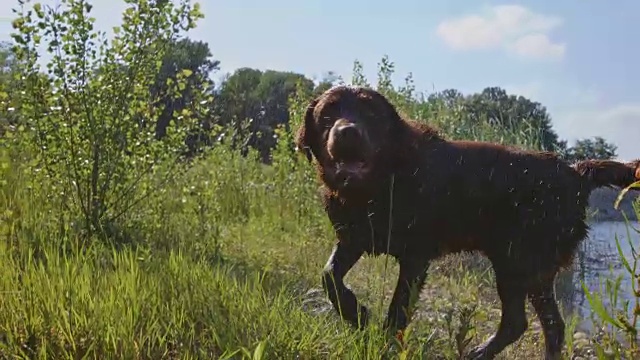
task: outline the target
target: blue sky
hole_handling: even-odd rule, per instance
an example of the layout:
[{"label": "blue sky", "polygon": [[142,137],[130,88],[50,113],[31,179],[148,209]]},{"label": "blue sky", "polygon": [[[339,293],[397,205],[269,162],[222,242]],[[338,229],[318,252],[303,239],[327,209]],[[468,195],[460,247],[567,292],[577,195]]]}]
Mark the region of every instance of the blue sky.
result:
[{"label": "blue sky", "polygon": [[[349,80],[354,59],[361,61],[370,80],[375,82],[377,62],[386,54],[396,65],[398,84],[411,71],[418,90],[427,91],[455,88],[467,93],[489,86],[502,86],[510,92],[526,96],[545,105],[551,114],[554,127],[561,137],[571,141],[581,137],[602,136],[616,144],[621,159],[640,158],[640,92],[636,90],[640,81],[640,49],[636,41],[640,28],[640,2],[633,0],[619,0],[615,2],[566,0],[552,2],[547,0],[510,2],[446,0],[429,1],[407,0],[384,1],[378,0],[307,0],[303,1],[285,0],[201,0],[205,17],[191,36],[208,42],[215,58],[221,61],[222,72],[230,72],[240,67],[296,71],[311,77],[320,77],[328,71],[333,71]],[[106,30],[119,23],[124,4],[123,0],[92,0],[99,29]],[[11,28],[6,20],[12,16],[9,7],[3,6],[0,10],[0,38],[8,38]],[[47,4],[54,4],[56,0],[42,0]],[[14,0],[1,0],[6,5]]]}]

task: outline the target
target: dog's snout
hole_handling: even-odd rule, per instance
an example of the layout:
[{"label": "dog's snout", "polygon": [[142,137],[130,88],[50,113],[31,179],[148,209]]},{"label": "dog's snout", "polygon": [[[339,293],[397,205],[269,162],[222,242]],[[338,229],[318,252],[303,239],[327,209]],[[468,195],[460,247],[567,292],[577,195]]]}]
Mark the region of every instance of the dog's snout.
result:
[{"label": "dog's snout", "polygon": [[332,158],[342,161],[361,161],[369,155],[368,140],[365,131],[356,123],[346,121],[341,119],[336,122],[331,129],[327,141],[327,149]]},{"label": "dog's snout", "polygon": [[360,132],[356,125],[352,124],[341,124],[336,127],[335,132],[336,137],[342,141],[349,142],[357,140],[360,136]]}]

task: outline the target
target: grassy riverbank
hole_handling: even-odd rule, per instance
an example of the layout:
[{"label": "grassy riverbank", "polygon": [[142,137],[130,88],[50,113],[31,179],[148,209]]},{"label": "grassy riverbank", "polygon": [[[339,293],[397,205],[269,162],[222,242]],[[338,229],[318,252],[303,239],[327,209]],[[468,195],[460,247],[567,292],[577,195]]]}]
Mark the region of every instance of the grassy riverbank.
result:
[{"label": "grassy riverbank", "polygon": [[[363,259],[345,279],[375,314],[369,329],[358,333],[341,323],[320,290],[320,273],[335,239],[319,199],[317,178],[308,162],[292,152],[292,133],[274,129],[273,163],[265,165],[253,151],[243,157],[233,143],[242,144],[251,124],[238,116],[246,104],[239,100],[219,117],[206,74],[180,69],[169,78],[158,80],[167,45],[180,38],[200,18],[199,7],[187,2],[130,2],[112,42],[101,42],[84,1],[68,1],[69,11],[54,13],[35,3],[32,11],[16,12],[15,69],[0,88],[0,359],[380,359],[453,359],[495,332],[500,314],[492,272],[481,258],[468,254],[452,255],[434,264],[403,348],[384,337],[378,328],[396,279],[397,265],[387,258]],[[546,116],[533,120],[516,116],[503,123],[466,115],[459,106],[443,107],[440,100],[428,102],[417,94],[409,77],[402,87],[392,86],[393,64],[382,59],[377,87],[408,117],[438,127],[448,138],[490,141],[541,150],[541,134],[550,123]],[[620,347],[610,328],[598,335],[598,346],[585,333],[575,337],[569,318],[567,355],[595,356],[595,350],[633,352],[632,341]],[[524,337],[500,356],[504,359],[540,358],[542,347],[538,321],[531,316],[531,327]],[[214,116],[221,126],[208,133],[216,144],[199,157],[184,162],[185,138],[196,139]],[[288,103],[289,127],[296,130],[312,94],[299,88]],[[595,305],[597,323],[624,324]],[[41,68],[35,55],[46,44],[50,62]],[[158,139],[155,127],[162,115],[168,124],[165,136]],[[559,277],[558,286],[571,287],[571,269]],[[366,85],[361,69],[354,66],[354,84]],[[184,105],[171,114],[165,106]],[[627,340],[636,334],[626,330]]]},{"label": "grassy riverbank", "polygon": [[[35,187],[16,164],[6,167],[2,195],[2,238],[0,254],[0,308],[0,355],[10,357],[77,358],[80,354],[103,358],[207,358],[264,352],[264,358],[299,358],[304,359],[345,358],[364,359],[375,358],[389,346],[378,330],[379,315],[365,334],[358,334],[340,323],[319,289],[319,273],[333,242],[332,232],[319,203],[311,170],[289,157],[268,168],[220,147],[198,164],[187,170],[161,195],[126,216],[119,233],[126,234],[128,243],[116,249],[99,240],[86,245],[73,230],[73,221],[61,223],[55,201],[47,201],[49,189]],[[500,314],[491,272],[484,262],[469,254],[445,258],[433,266],[405,350],[409,358],[454,358],[459,350],[479,342],[494,331]],[[366,259],[356,266],[346,280],[378,316],[387,306],[397,272],[396,265],[385,258]],[[538,321],[531,317],[532,326],[523,339],[505,353],[503,358],[539,357],[541,348]],[[455,336],[466,333],[471,343],[465,347]]]}]

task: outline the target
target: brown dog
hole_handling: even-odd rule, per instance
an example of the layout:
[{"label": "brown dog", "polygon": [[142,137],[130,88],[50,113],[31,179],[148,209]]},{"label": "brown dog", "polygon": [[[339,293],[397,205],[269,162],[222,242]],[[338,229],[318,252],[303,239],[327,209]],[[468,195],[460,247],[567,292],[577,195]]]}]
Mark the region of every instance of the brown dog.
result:
[{"label": "brown dog", "polygon": [[374,90],[356,87],[338,86],[327,91],[310,103],[297,138],[298,148],[304,151],[310,161],[315,157],[319,174],[324,185],[325,208],[336,232],[338,240],[323,272],[323,286],[331,302],[344,319],[357,326],[366,324],[368,312],[345,285],[342,279],[363,254],[389,254],[399,261],[399,276],[384,326],[393,332],[406,329],[415,300],[410,291],[423,286],[430,261],[447,253],[478,250],[490,259],[495,273],[498,293],[502,304],[502,317],[497,331],[488,341],[472,350],[469,359],[491,359],[523,334],[528,326],[524,303],[529,297],[544,330],[546,359],[559,359],[563,346],[565,325],[556,303],[553,283],[559,268],[569,264],[578,245],[587,235],[585,212],[590,192],[600,186],[627,186],[635,181],[640,173],[640,160],[627,164],[611,161],[584,161],[571,166],[552,153],[524,151],[490,143],[445,140],[429,127],[402,119],[387,99]]}]

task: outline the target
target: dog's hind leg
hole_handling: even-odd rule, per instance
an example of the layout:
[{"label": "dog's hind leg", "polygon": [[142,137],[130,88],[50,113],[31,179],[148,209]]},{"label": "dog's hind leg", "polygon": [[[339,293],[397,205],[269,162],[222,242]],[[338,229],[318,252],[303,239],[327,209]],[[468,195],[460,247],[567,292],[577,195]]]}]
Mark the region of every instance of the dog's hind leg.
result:
[{"label": "dog's hind leg", "polygon": [[492,262],[496,277],[496,281],[498,294],[501,301],[501,308],[502,312],[500,321],[497,332],[493,335],[484,343],[471,350],[467,357],[468,359],[479,360],[485,360],[494,359],[496,355],[521,337],[527,329],[528,324],[525,309],[527,293],[526,284],[526,277],[522,276],[518,276],[519,272],[515,270],[516,266],[511,266],[507,259],[503,258],[498,261],[492,258]]},{"label": "dog's hind leg", "polygon": [[556,302],[555,293],[553,282],[554,278],[550,277],[549,279],[538,281],[529,290],[529,299],[541,323],[545,341],[545,360],[556,360],[561,359],[561,354],[564,343],[565,333],[565,324]]}]

